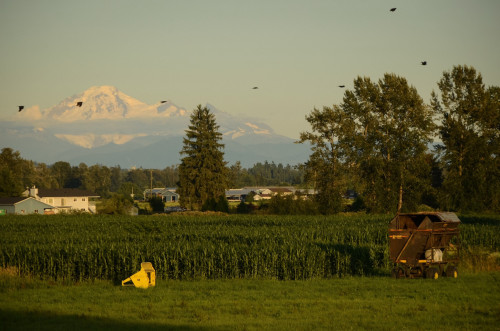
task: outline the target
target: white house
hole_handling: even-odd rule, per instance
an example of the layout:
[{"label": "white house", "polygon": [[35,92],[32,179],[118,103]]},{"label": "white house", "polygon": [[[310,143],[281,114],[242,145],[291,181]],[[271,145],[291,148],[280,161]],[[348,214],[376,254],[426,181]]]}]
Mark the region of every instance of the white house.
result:
[{"label": "white house", "polygon": [[99,196],[89,191],[85,190],[69,188],[57,189],[45,189],[33,187],[23,192],[23,196],[27,196],[32,197],[47,204],[55,207],[55,212],[66,211],[82,211],[94,213],[96,212],[96,207],[94,202],[90,201],[91,198],[99,198]]},{"label": "white house", "polygon": [[36,199],[32,197],[0,197],[0,208],[1,214],[18,214],[22,215],[31,214],[51,214],[54,207]]}]

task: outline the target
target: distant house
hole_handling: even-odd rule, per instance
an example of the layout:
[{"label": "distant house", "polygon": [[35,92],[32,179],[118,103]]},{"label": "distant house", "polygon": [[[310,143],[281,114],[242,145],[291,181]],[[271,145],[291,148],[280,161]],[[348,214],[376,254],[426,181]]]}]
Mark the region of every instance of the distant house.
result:
[{"label": "distant house", "polygon": [[245,187],[240,189],[232,189],[226,190],[225,194],[228,201],[245,201],[246,197],[250,192],[254,192],[253,200],[257,201],[264,200],[270,200],[273,196],[280,195],[285,196],[294,194],[295,189],[292,187]]},{"label": "distant house", "polygon": [[5,210],[5,214],[18,214],[22,215],[31,214],[49,214],[53,213],[54,207],[50,205],[36,199],[32,197],[0,197],[0,210]]},{"label": "distant house", "polygon": [[179,194],[176,193],[176,189],[174,188],[153,188],[152,190],[147,188],[144,192],[144,199],[146,200],[152,197],[161,197],[164,202],[177,202],[179,199]]},{"label": "distant house", "polygon": [[244,188],[242,189],[230,189],[225,191],[225,195],[227,200],[230,201],[245,201],[247,195],[254,191],[250,189],[246,189]]},{"label": "distant house", "polygon": [[294,193],[294,191],[288,188],[284,187],[273,187],[268,189],[273,193],[270,194],[275,195],[283,195],[281,196],[293,195]]},{"label": "distant house", "polygon": [[94,202],[90,201],[90,199],[99,198],[99,196],[89,191],[85,190],[69,188],[57,189],[46,189],[33,187],[23,192],[24,196],[32,197],[49,205],[55,207],[55,212],[66,211],[80,211],[96,213],[96,207]]}]

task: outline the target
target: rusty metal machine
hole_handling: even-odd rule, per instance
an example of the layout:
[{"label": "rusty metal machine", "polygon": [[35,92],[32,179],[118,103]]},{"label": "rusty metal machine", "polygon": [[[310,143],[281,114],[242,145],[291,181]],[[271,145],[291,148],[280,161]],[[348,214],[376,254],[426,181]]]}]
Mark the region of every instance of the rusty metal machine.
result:
[{"label": "rusty metal machine", "polygon": [[423,277],[437,279],[440,275],[457,278],[458,274],[458,267],[460,248],[460,232],[459,227],[460,221],[456,214],[449,212],[424,212],[420,213],[402,213],[395,216],[389,224],[389,244],[390,258],[394,265],[392,272],[394,278],[412,278]]}]

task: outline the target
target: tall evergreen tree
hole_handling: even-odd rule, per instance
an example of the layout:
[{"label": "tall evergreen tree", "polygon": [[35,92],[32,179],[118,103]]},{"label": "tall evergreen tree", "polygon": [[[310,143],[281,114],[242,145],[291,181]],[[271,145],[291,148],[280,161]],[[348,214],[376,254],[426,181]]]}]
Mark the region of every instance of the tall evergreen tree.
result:
[{"label": "tall evergreen tree", "polygon": [[441,203],[445,209],[460,210],[478,210],[498,208],[499,192],[499,163],[500,95],[498,87],[491,87],[486,89],[482,81],[482,76],[473,67],[457,65],[450,71],[445,71],[438,85],[440,93],[432,92],[431,104],[435,112],[440,116],[441,124],[438,129],[442,143],[437,148],[443,168],[444,178],[442,189]]},{"label": "tall evergreen tree", "polygon": [[190,124],[186,131],[186,136],[183,140],[183,148],[180,153],[185,156],[181,159],[181,163],[179,167],[179,175],[178,192],[180,196],[180,204],[185,207],[192,209],[200,210],[205,203],[210,200],[217,201],[221,196],[225,196],[225,190],[227,187],[228,177],[228,173],[224,159],[223,145],[220,141],[222,140],[222,134],[218,131],[219,127],[216,123],[214,114],[206,107],[199,105],[192,113],[190,119]]}]

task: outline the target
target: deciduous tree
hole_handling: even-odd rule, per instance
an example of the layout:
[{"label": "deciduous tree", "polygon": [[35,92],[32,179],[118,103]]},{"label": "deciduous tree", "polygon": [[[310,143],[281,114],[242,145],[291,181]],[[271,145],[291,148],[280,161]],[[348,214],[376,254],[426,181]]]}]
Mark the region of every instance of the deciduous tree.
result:
[{"label": "deciduous tree", "polygon": [[443,169],[444,177],[441,200],[442,205],[445,209],[460,210],[478,210],[498,208],[499,192],[499,162],[500,96],[498,87],[485,88],[481,75],[473,67],[457,65],[450,71],[444,71],[442,79],[438,82],[439,94],[433,90],[431,104],[435,112],[439,114],[440,123],[439,132],[441,143],[437,149]]}]

